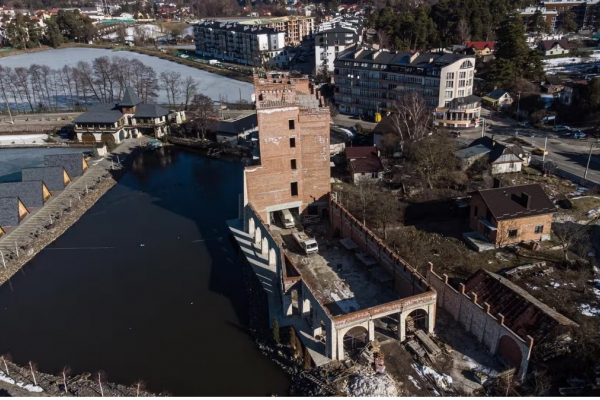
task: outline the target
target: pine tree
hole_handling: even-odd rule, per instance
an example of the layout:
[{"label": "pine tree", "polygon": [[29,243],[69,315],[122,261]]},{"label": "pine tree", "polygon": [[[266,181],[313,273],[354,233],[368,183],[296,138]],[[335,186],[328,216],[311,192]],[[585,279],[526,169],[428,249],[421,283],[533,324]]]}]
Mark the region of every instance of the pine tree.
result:
[{"label": "pine tree", "polygon": [[273,339],[276,343],[278,346],[280,343],[280,331],[278,322],[277,318],[274,318],[273,323],[272,331],[273,335]]},{"label": "pine tree", "polygon": [[289,328],[289,339],[288,343],[289,347],[294,348],[295,348],[296,342],[297,337],[296,336],[295,330],[291,325]]}]

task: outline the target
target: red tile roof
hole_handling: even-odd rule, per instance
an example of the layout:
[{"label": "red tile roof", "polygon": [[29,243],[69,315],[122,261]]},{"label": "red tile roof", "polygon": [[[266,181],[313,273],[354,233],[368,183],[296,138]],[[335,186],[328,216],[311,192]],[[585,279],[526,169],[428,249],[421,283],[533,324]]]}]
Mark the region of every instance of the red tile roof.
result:
[{"label": "red tile roof", "polygon": [[347,159],[365,158],[369,157],[373,154],[377,157],[377,148],[374,146],[360,146],[356,147],[349,147],[345,149]]},{"label": "red tile roof", "polygon": [[474,48],[479,51],[483,50],[487,47],[492,51],[494,51],[494,42],[490,41],[484,41],[480,42],[467,42],[466,45],[467,48]]},{"label": "red tile roof", "polygon": [[346,158],[353,161],[349,161],[349,167],[352,173],[369,173],[382,172],[384,169],[378,154],[377,148],[374,146],[363,146],[359,147],[354,147],[346,148]]}]

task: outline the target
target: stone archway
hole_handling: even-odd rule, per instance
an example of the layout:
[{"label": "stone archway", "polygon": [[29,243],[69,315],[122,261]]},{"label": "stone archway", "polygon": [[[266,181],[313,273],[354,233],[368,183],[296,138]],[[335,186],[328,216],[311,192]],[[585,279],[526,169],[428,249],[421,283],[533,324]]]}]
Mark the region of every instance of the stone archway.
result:
[{"label": "stone archway", "polygon": [[269,256],[269,243],[267,237],[263,237],[261,243],[261,255],[266,258]]},{"label": "stone archway", "polygon": [[82,142],[85,144],[94,144],[96,143],[96,139],[93,133],[89,133],[83,133],[82,136]]},{"label": "stone archway", "polygon": [[115,143],[115,139],[113,135],[109,133],[103,133],[101,136],[101,141],[104,143]]},{"label": "stone archway", "polygon": [[260,228],[258,226],[255,230],[254,240],[254,244],[257,248],[258,247],[262,245],[262,233]]},{"label": "stone archway", "polygon": [[497,354],[501,359],[504,362],[510,367],[515,369],[516,372],[518,372],[520,368],[523,358],[523,353],[520,346],[518,344],[513,338],[507,335],[503,335],[500,339],[498,343],[498,347]]},{"label": "stone archway", "polygon": [[405,332],[408,333],[414,332],[418,330],[423,330],[424,332],[428,332],[428,314],[426,310],[420,309],[415,309],[409,313],[406,317],[405,322]]},{"label": "stone archway", "polygon": [[361,325],[357,325],[346,331],[343,337],[343,352],[348,353],[351,357],[361,351],[366,345],[369,341],[369,334],[368,329]]},{"label": "stone archway", "polygon": [[248,221],[248,233],[250,236],[254,236],[255,234],[256,227],[255,224],[255,220],[252,218],[251,217]]}]

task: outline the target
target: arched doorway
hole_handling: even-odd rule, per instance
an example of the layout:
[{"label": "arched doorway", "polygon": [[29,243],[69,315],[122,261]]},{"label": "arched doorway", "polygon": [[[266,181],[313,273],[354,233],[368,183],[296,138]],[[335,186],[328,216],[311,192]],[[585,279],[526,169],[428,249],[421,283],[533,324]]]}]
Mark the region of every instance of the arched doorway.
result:
[{"label": "arched doorway", "polygon": [[274,249],[272,247],[269,251],[269,266],[276,266],[277,262],[276,257],[276,253]]},{"label": "arched doorway", "polygon": [[359,353],[365,347],[368,342],[368,331],[365,327],[361,326],[355,326],[347,331],[344,336],[343,339],[344,352],[348,354],[351,357],[353,357]]},{"label": "arched doorway", "polygon": [[83,133],[82,136],[82,142],[85,144],[94,144],[97,142],[93,133]]},{"label": "arched doorway", "polygon": [[502,361],[510,367],[514,367],[518,373],[522,360],[522,350],[514,339],[507,335],[505,335],[500,338],[498,346],[497,354]]},{"label": "arched doorway", "polygon": [[120,130],[119,133],[119,140],[122,141],[125,139],[125,134],[124,130]]},{"label": "arched doorway", "polygon": [[428,328],[428,316],[426,310],[418,309],[411,312],[406,318],[405,325],[406,323],[406,332],[407,334],[416,332],[418,330],[422,330],[427,332]]},{"label": "arched doorway", "polygon": [[108,133],[103,133],[101,136],[101,141],[104,143],[115,143],[115,139],[113,135]]}]

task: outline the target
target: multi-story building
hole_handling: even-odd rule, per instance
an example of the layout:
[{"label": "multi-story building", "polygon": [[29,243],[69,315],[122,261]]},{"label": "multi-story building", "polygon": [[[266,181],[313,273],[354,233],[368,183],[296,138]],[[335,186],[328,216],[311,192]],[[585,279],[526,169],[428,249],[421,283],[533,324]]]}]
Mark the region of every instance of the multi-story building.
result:
[{"label": "multi-story building", "polygon": [[254,208],[264,221],[270,221],[274,212],[285,209],[290,209],[297,214],[320,214],[320,209],[327,209],[330,186],[329,136],[330,122],[330,111],[321,98],[317,96],[309,85],[308,77],[294,78],[287,74],[275,74],[271,73],[264,76],[254,75],[258,128],[258,165],[247,166],[244,174],[245,204],[251,203]]},{"label": "multi-story building", "polygon": [[320,26],[315,36],[315,71],[317,71],[325,65],[329,71],[334,71],[334,62],[339,53],[352,46],[362,42],[362,24],[360,20],[356,20],[356,24],[350,21],[346,22],[341,20],[336,22],[327,22]]},{"label": "multi-story building", "polygon": [[545,23],[549,28],[550,32],[555,32],[556,28],[558,13],[556,9],[552,9],[550,10],[545,7],[536,6],[538,7],[527,7],[519,11],[520,14],[523,19],[525,26],[529,28],[531,27],[535,13],[539,11],[544,19]]},{"label": "multi-story building", "polygon": [[287,16],[285,17],[277,17],[245,20],[238,23],[241,25],[254,26],[263,26],[261,27],[276,29],[285,34],[285,46],[297,46],[305,39],[309,39],[313,36],[315,29],[314,17],[296,16]]},{"label": "multi-story building", "polygon": [[390,52],[386,50],[376,50],[357,45],[340,54],[335,61],[334,75],[336,84],[335,100],[340,112],[345,114],[374,116],[375,112],[394,111],[394,102],[400,100],[406,92],[419,92],[434,112],[434,124],[443,126],[464,128],[478,126],[481,108],[479,97],[473,95],[473,84],[475,69],[475,57],[468,55],[437,53]]},{"label": "multi-story building", "polygon": [[232,62],[255,66],[261,66],[278,56],[285,47],[285,36],[284,32],[276,29],[262,26],[243,25],[235,22],[222,22],[211,20],[205,20],[194,26],[196,53],[205,57],[210,57]]},{"label": "multi-story building", "polygon": [[598,6],[600,0],[548,0],[540,2],[547,11],[557,11],[557,19],[558,23],[556,27],[560,27],[561,14],[569,10],[574,12],[576,17],[576,21],[581,29],[587,29],[594,28]]}]

